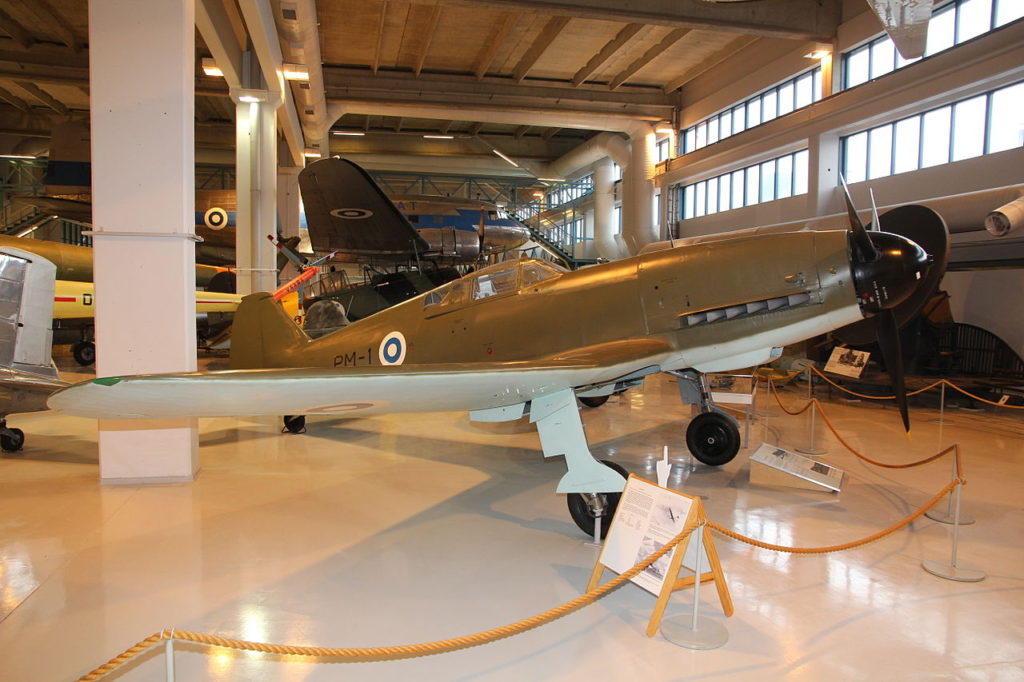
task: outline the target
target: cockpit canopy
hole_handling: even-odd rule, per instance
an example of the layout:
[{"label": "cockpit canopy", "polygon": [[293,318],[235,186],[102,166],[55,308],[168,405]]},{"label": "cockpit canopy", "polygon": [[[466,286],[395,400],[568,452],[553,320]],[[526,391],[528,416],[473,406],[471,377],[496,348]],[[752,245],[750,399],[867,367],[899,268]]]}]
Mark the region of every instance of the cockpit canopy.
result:
[{"label": "cockpit canopy", "polygon": [[424,308],[436,307],[441,308],[466,304],[474,301],[515,292],[520,289],[564,274],[567,270],[550,262],[532,259],[508,261],[488,266],[434,290],[425,295]]}]

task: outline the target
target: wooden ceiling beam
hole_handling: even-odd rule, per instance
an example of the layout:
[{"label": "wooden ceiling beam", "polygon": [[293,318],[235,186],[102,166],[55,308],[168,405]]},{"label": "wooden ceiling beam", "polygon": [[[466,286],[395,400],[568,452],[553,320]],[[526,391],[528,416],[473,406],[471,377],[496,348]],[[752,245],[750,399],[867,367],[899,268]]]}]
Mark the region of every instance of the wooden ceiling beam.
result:
[{"label": "wooden ceiling beam", "polygon": [[552,45],[562,31],[570,21],[570,17],[564,16],[556,16],[549,19],[540,33],[518,62],[513,71],[513,76],[516,82],[521,82],[547,49]]},{"label": "wooden ceiling beam", "polygon": [[472,136],[475,136],[479,134],[484,124],[480,122],[474,122],[468,127],[467,133]]},{"label": "wooden ceiling beam", "polygon": [[542,138],[546,141],[550,141],[556,134],[562,130],[562,128],[549,128],[542,134]]},{"label": "wooden ceiling beam", "polygon": [[676,28],[670,30],[659,43],[652,47],[611,80],[609,84],[609,89],[614,90],[655,59],[663,54],[666,50],[686,36],[692,29]]},{"label": "wooden ceiling beam", "polygon": [[67,115],[70,113],[69,108],[33,83],[25,81],[16,81],[16,85],[37,100],[48,107],[63,115]]},{"label": "wooden ceiling beam", "polygon": [[580,85],[610,59],[632,38],[643,28],[644,24],[631,23],[626,26],[580,69],[576,73],[572,79],[573,85],[578,87]]},{"label": "wooden ceiling beam", "polygon": [[374,55],[372,66],[372,72],[376,74],[380,65],[386,15],[388,6],[388,0],[382,0],[380,7],[380,12],[378,20],[378,25]]},{"label": "wooden ceiling beam", "polygon": [[441,126],[439,126],[439,134],[444,135],[448,133],[452,126],[456,122],[453,120],[448,120],[442,122]]},{"label": "wooden ceiling beam", "polygon": [[670,94],[698,76],[719,64],[737,52],[758,40],[758,36],[740,36],[693,67],[689,69],[680,76],[669,82],[663,89],[664,94]]},{"label": "wooden ceiling beam", "polygon": [[415,75],[419,76],[422,70],[440,18],[442,10],[441,5],[434,5],[431,9],[427,20],[422,29],[426,36],[424,44],[421,51],[416,60],[414,71]]},{"label": "wooden ceiling beam", "polygon": [[521,125],[523,126],[518,126],[514,132],[514,138],[518,140],[522,138],[529,130],[532,127],[529,125]]},{"label": "wooden ceiling beam", "polygon": [[0,100],[5,101],[12,106],[21,111],[26,112],[30,112],[30,106],[23,100],[4,88],[0,87]]},{"label": "wooden ceiling beam", "polygon": [[0,7],[0,31],[10,36],[22,49],[27,49],[36,42],[27,29],[26,29],[5,11]]},{"label": "wooden ceiling beam", "polygon": [[62,43],[76,53],[81,49],[81,45],[73,29],[69,23],[53,10],[46,0],[30,0],[24,4],[41,22],[51,28],[55,34],[59,36]]},{"label": "wooden ceiling beam", "polygon": [[491,34],[477,60],[474,73],[478,80],[485,76],[493,61],[497,52],[521,17],[518,13],[507,13],[502,13],[492,29]]}]

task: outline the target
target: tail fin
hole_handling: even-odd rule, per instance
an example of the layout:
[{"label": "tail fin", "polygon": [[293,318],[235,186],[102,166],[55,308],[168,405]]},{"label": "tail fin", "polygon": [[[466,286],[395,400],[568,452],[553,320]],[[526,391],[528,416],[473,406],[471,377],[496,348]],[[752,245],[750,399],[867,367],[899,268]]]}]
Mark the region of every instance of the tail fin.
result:
[{"label": "tail fin", "polygon": [[49,260],[33,253],[13,247],[5,247],[0,253],[0,366],[44,376],[56,378],[57,374],[52,361],[52,316],[56,267]]},{"label": "tail fin", "polygon": [[268,293],[256,293],[244,297],[235,314],[232,330],[230,365],[232,369],[255,369],[288,366],[287,353],[309,342],[309,338],[293,321],[278,302]]}]

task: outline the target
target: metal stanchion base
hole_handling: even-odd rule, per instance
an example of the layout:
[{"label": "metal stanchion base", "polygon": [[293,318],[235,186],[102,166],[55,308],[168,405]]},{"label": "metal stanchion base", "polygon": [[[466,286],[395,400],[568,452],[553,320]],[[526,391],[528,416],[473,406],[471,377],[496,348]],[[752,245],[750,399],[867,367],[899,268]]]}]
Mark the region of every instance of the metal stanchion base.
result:
[{"label": "metal stanchion base", "polygon": [[[928,518],[937,522],[952,525],[958,522],[955,517],[951,512],[936,510],[934,508],[923,514]],[[959,525],[969,525],[975,523],[975,519],[960,513]]]},{"label": "metal stanchion base", "polygon": [[972,567],[959,565],[955,566],[947,562],[936,560],[924,560],[921,565],[925,570],[934,575],[951,580],[962,582],[978,582],[983,580],[987,576],[984,572],[978,569]]},{"label": "metal stanchion base", "polygon": [[665,639],[679,646],[694,649],[706,650],[722,647],[728,640],[729,634],[725,626],[715,621],[702,617],[698,619],[698,626],[696,630],[692,628],[693,618],[692,614],[681,614],[661,621],[661,632]]},{"label": "metal stanchion base", "polygon": [[793,448],[798,452],[805,454],[813,455],[817,455],[826,454],[827,450],[817,448],[808,446],[809,447],[799,447]]}]

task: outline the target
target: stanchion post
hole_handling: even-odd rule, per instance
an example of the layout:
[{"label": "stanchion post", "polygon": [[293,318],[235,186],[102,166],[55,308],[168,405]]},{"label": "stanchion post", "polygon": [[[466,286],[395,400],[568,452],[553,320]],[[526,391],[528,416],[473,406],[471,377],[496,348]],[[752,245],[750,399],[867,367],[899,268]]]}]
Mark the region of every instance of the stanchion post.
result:
[{"label": "stanchion post", "polygon": [[[707,527],[705,518],[694,530],[692,535],[696,537],[696,560],[694,571],[693,611],[689,618],[675,617],[663,620],[660,628],[663,636],[669,641],[680,646],[693,649],[713,649],[723,646],[728,640],[729,633],[725,626],[713,620],[706,619],[702,622],[699,621],[700,594],[701,586],[704,576],[702,564],[707,556],[710,565],[712,561],[711,556],[706,554],[704,544],[704,535]],[[731,600],[727,608],[723,600],[723,607],[728,615],[731,611]],[[709,565],[714,571],[719,569]],[[719,586],[721,598],[721,584]],[[649,630],[648,635],[653,633]]]},{"label": "stanchion post", "polygon": [[926,571],[940,577],[961,582],[977,582],[982,580],[987,576],[982,570],[972,567],[963,565],[958,562],[958,550],[959,538],[961,489],[964,483],[958,479],[952,494],[954,501],[954,511],[953,532],[950,562],[948,564],[937,560],[924,560],[921,565]]},{"label": "stanchion post", "polygon": [[170,636],[165,644],[166,678],[167,682],[175,682],[174,640],[174,632],[172,629]]},{"label": "stanchion post", "polygon": [[[959,483],[954,490],[949,494],[947,501],[947,509],[944,511],[939,511],[934,508],[925,512],[925,516],[930,519],[938,522],[947,524],[968,525],[975,523],[975,520],[971,517],[960,513],[959,508],[954,514],[954,501],[957,497],[960,486]],[[955,448],[952,460],[952,470],[951,477],[955,479],[958,478],[958,466],[959,450]],[[955,504],[959,505],[958,499]]]},{"label": "stanchion post", "polygon": [[797,447],[796,450],[802,453],[816,455],[822,454],[826,451],[816,446],[816,419],[817,403],[814,399],[813,394],[813,375],[810,366],[806,367],[808,387],[808,400],[810,404],[808,411],[808,444],[804,447]]}]

